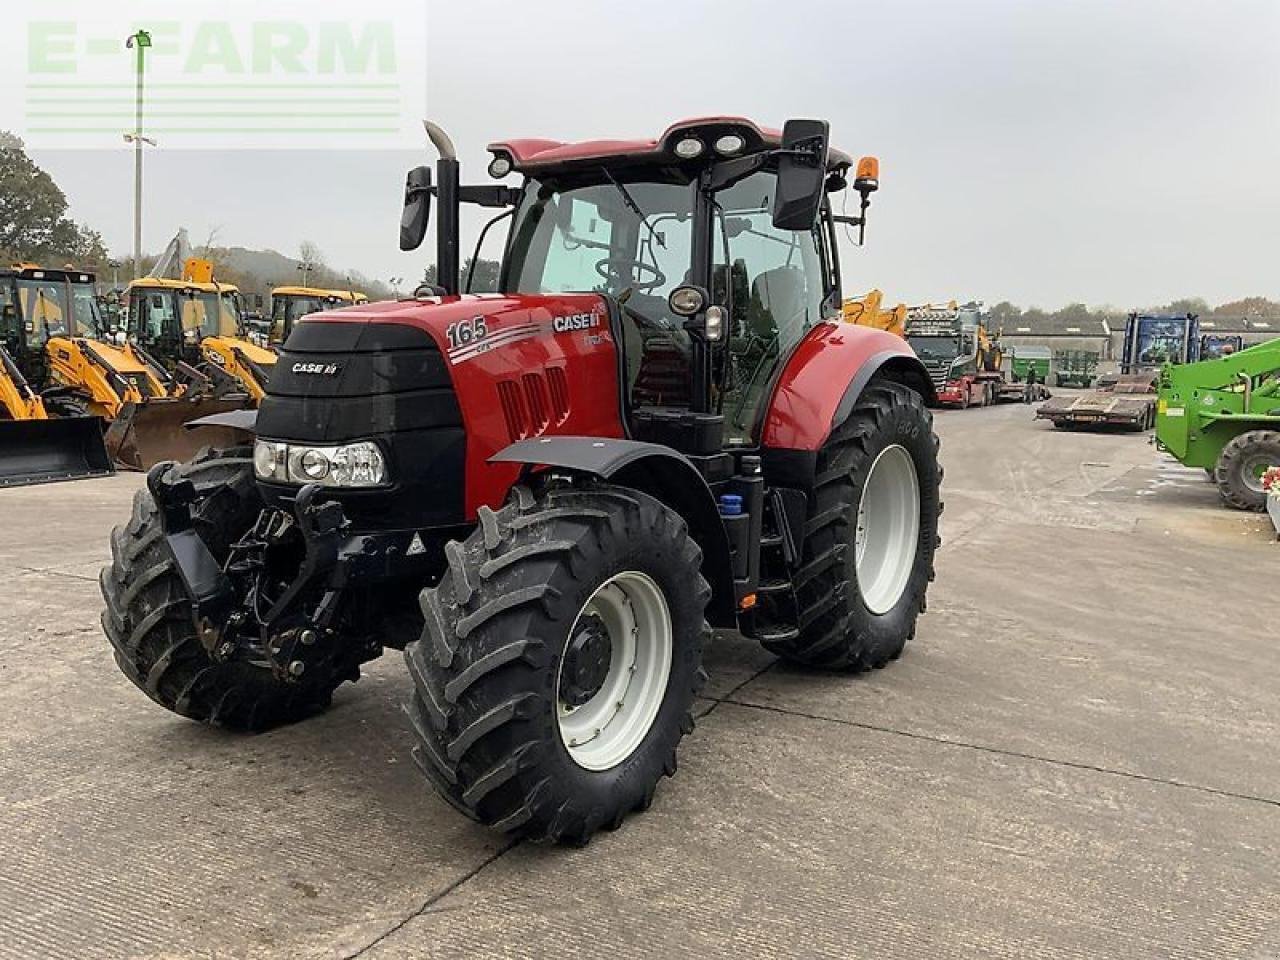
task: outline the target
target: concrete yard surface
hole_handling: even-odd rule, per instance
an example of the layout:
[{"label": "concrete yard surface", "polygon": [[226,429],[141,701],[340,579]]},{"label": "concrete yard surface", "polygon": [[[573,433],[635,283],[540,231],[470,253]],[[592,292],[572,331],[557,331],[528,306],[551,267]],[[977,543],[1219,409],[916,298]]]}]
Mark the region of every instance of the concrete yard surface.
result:
[{"label": "concrete yard surface", "polygon": [[50,958],[789,957],[1280,958],[1280,648],[1276,633],[1280,550],[1266,518],[1223,509],[1210,482],[1155,452],[1148,435],[1057,432],[1022,405],[938,413],[945,470],[943,544],[927,613],[901,661],[859,678],[791,669],[738,635],[717,635],[698,728],[682,747],[678,775],[660,785],[653,808],[579,850],[515,844],[466,820],[433,795],[410,759],[403,660],[390,652],[318,718],[250,738],[198,726],[162,711],[119,673],[99,626],[98,569],[108,556],[108,530],[126,519],[140,474],[0,491],[0,740],[0,958]]}]

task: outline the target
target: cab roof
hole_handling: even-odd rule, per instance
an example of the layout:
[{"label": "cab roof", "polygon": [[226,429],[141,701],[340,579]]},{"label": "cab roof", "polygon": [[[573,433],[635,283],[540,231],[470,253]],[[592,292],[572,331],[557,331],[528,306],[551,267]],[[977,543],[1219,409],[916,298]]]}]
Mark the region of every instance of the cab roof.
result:
[{"label": "cab roof", "polygon": [[[783,132],[774,128],[762,127],[747,118],[732,116],[714,116],[681,120],[669,126],[657,138],[616,140],[604,139],[569,143],[545,139],[515,139],[493,142],[487,148],[492,154],[509,156],[515,171],[550,173],[566,170],[587,162],[614,160],[645,162],[686,163],[674,151],[675,143],[691,134],[704,142],[705,152],[695,159],[700,160],[711,154],[716,139],[729,134],[738,134],[746,143],[736,155],[741,156],[780,146]],[[852,166],[851,156],[831,146],[828,151],[828,170],[834,170]]]},{"label": "cab roof", "polygon": [[27,263],[15,264],[12,268],[0,271],[0,276],[13,277],[20,279],[68,281],[83,283],[93,283],[96,278],[94,272],[69,268],[46,268]]},{"label": "cab roof", "polygon": [[223,293],[238,292],[236,285],[221,283],[206,283],[187,280],[180,280],[168,278],[142,277],[129,283],[126,288],[126,293],[134,289],[152,289],[193,290],[212,293]]},{"label": "cab roof", "polygon": [[368,300],[367,295],[360,291],[317,288],[298,286],[281,286],[274,288],[271,292],[272,296],[305,296],[323,298],[333,298],[353,302],[361,300]]}]

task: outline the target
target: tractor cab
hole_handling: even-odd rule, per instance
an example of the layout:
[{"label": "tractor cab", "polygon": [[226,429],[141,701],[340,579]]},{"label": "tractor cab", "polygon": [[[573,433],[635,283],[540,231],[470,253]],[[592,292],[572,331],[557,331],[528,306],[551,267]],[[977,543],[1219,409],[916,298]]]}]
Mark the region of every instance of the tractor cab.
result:
[{"label": "tractor cab", "polygon": [[271,310],[268,343],[275,345],[284,343],[297,320],[306,315],[369,302],[367,295],[357,291],[294,286],[280,286],[271,291]]},{"label": "tractor cab", "polygon": [[[861,226],[861,219],[835,216],[826,195],[845,188],[853,160],[827,145],[825,124],[799,121],[780,134],[731,117],[673,125],[659,139],[562,144],[536,140],[513,140],[490,144],[492,177],[524,174],[521,187],[460,188],[460,200],[510,208],[511,223],[498,288],[508,295],[596,294],[604,298],[621,355],[621,395],[630,434],[693,454],[718,454],[723,447],[749,447],[759,442],[763,406],[782,361],[817,324],[840,317],[841,304],[835,230],[840,220]],[[417,246],[426,220],[415,220],[421,184],[429,184],[430,170],[421,167],[410,175],[402,246]],[[879,177],[875,160],[867,157],[857,168],[864,210]],[[560,322],[590,327],[600,321],[569,316]]]},{"label": "tractor cab", "polygon": [[1121,373],[1128,375],[1154,373],[1167,363],[1177,364],[1194,362],[1199,359],[1200,342],[1198,317],[1194,314],[1176,315],[1154,315],[1131,313],[1126,322],[1121,368]]}]

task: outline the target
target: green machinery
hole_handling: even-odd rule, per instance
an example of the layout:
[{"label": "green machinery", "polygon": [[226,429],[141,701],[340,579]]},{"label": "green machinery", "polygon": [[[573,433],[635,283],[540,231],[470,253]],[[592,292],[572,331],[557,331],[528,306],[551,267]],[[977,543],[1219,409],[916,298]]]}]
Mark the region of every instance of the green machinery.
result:
[{"label": "green machinery", "polygon": [[1166,365],[1160,372],[1158,386],[1156,444],[1185,465],[1204,468],[1211,476],[1227,504],[1238,509],[1261,511],[1267,506],[1261,479],[1267,468],[1280,465],[1280,338],[1216,359],[1181,365]]},{"label": "green machinery", "polygon": [[1018,345],[1012,348],[1012,358],[1011,373],[1014,382],[1030,382],[1044,384],[1048,383],[1053,353],[1046,347]]},{"label": "green machinery", "polygon": [[1074,350],[1054,351],[1053,362],[1055,374],[1055,385],[1060,386],[1076,386],[1087,389],[1092,386],[1100,355],[1095,351]]}]

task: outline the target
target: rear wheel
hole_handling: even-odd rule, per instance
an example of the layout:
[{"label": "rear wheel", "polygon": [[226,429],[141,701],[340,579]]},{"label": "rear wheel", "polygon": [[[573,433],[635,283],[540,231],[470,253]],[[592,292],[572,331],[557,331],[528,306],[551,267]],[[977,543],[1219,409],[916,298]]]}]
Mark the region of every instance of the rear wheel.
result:
[{"label": "rear wheel", "polygon": [[90,408],[88,402],[81,397],[73,394],[56,394],[43,397],[43,403],[47,413],[51,416],[59,418],[69,418],[86,417],[90,415]]},{"label": "rear wheel", "polygon": [[[328,706],[334,688],[357,673],[318,669],[310,670],[297,682],[283,682],[267,668],[243,659],[215,660],[202,642],[192,616],[189,598],[164,537],[156,504],[146,489],[135,494],[132,520],[111,532],[112,563],[100,572],[100,584],[106,605],[101,624],[113,647],[117,663],[128,678],[161,706],[189,719],[244,730],[258,730],[304,718]],[[191,509],[195,529],[219,562],[224,561],[231,544],[252,526],[262,505],[252,482],[252,451],[248,447],[225,450],[206,450],[176,469],[180,478],[194,482],[198,496]]]},{"label": "rear wheel", "polygon": [[1239,435],[1227,444],[1220,455],[1214,471],[1214,478],[1223,499],[1228,505],[1238,509],[1254,511],[1265,511],[1267,494],[1262,484],[1262,478],[1269,467],[1280,466],[1280,431],[1254,430]]},{"label": "rear wheel", "polygon": [[937,458],[939,442],[932,429],[932,417],[917,393],[897,383],[878,382],[868,387],[846,421],[834,431],[819,454],[817,480],[806,525],[801,564],[793,576],[799,630],[763,641],[766,648],[786,659],[810,666],[857,671],[880,667],[898,656],[914,633],[917,616],[923,611],[937,545],[942,471]]},{"label": "rear wheel", "polygon": [[424,633],[404,651],[415,690],[407,709],[419,742],[413,754],[423,772],[444,799],[465,814],[497,829],[540,840],[584,843],[599,827],[615,828],[629,811],[648,808],[660,777],[675,773],[677,745],[693,728],[692,703],[705,678],[701,658],[710,588],[700,573],[701,553],[678,515],[654,499],[636,491],[596,484],[579,488],[555,487],[539,497],[520,487],[500,511],[481,510],[479,526],[465,542],[447,547],[449,571],[437,587],[423,591]]}]

